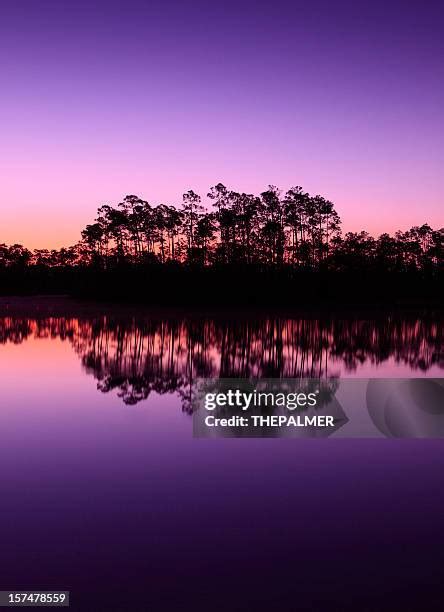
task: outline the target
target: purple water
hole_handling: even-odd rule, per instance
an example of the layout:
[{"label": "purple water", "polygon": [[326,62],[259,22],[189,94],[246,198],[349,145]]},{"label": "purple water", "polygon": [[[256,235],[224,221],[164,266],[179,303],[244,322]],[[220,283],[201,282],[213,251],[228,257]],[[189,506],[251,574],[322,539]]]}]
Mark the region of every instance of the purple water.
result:
[{"label": "purple water", "polygon": [[292,370],[321,369],[321,374],[385,376],[442,376],[443,361],[442,326],[435,321],[393,320],[391,338],[385,333],[386,323],[335,323],[331,326],[291,321],[249,327],[238,322],[132,319],[28,319],[10,317],[0,319],[0,367],[2,390],[0,398],[1,542],[1,589],[70,589],[72,610],[432,610],[442,609],[442,584],[444,577],[444,486],[444,440],[413,440],[193,439],[187,392],[194,375],[217,374],[286,375]]}]

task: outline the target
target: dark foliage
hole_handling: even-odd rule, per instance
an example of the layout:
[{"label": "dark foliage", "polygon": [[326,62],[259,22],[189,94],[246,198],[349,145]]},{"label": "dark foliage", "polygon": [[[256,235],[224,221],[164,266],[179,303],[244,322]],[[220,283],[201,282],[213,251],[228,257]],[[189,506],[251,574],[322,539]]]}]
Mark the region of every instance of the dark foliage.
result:
[{"label": "dark foliage", "polygon": [[349,301],[436,300],[442,297],[444,250],[444,228],[434,230],[427,224],[393,235],[383,234],[376,239],[365,232],[341,234],[340,219],[332,203],[320,196],[311,196],[298,187],[291,188],[284,196],[272,185],[259,196],[231,191],[219,183],[207,193],[213,210],[206,210],[201,203],[201,197],[191,190],[184,194],[181,209],[161,204],[154,206],[134,195],[128,195],[116,208],[106,204],[99,208],[97,218],[83,230],[81,241],[73,247],[50,251],[38,250],[31,252],[20,245],[0,245],[0,289],[1,293],[68,293],[96,297],[147,301],[151,303],[280,304],[345,300]]}]

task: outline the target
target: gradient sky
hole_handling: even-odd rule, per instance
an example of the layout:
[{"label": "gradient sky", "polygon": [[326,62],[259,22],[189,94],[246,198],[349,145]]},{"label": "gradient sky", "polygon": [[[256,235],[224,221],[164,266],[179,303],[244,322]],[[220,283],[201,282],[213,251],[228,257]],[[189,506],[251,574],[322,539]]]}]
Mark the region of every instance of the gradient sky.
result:
[{"label": "gradient sky", "polygon": [[442,180],[444,161],[444,3],[416,1],[293,1],[217,2],[205,1],[46,2],[0,1],[0,130],[0,242],[21,242],[32,248],[54,247],[76,243],[83,227],[93,219],[98,205],[118,202],[126,193],[135,193],[152,202],[180,203],[182,192],[192,188],[204,195],[218,180],[235,189],[260,193],[270,182],[284,189],[299,184],[334,201],[345,230],[366,229],[375,234],[426,222],[436,227],[444,225]]}]

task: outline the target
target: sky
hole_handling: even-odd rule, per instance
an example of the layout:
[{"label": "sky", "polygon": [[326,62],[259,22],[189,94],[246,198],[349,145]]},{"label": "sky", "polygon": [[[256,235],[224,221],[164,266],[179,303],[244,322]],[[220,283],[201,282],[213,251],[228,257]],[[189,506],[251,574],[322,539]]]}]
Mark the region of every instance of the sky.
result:
[{"label": "sky", "polygon": [[21,243],[31,248],[55,248],[77,243],[82,228],[93,220],[100,204],[117,204],[127,194],[137,194],[151,203],[180,204],[183,193],[191,188],[205,197],[209,187],[219,182],[237,190],[260,194],[271,183],[285,190],[296,184],[333,201],[347,231],[368,230],[372,235],[429,222],[434,228],[444,226],[442,178],[444,165],[444,6],[442,2],[310,0],[237,1],[211,2],[178,0],[61,2],[0,0],[0,242]]}]

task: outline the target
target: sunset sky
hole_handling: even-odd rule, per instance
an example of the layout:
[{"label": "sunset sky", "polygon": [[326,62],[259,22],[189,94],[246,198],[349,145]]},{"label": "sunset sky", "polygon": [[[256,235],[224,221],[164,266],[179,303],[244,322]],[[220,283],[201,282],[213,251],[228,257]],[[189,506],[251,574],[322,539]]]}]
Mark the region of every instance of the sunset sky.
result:
[{"label": "sunset sky", "polygon": [[126,193],[135,193],[151,202],[180,203],[182,193],[191,188],[203,195],[218,181],[238,190],[259,193],[270,183],[286,189],[295,184],[333,200],[347,230],[365,229],[375,234],[426,222],[437,228],[444,225],[443,169],[444,165],[444,6],[443,2],[399,1],[350,2],[329,0],[293,1],[200,1],[44,2],[0,2],[1,122],[0,151],[0,243],[20,242],[31,248],[49,248],[76,243],[82,228],[94,218],[97,207],[105,203],[117,204]]}]

